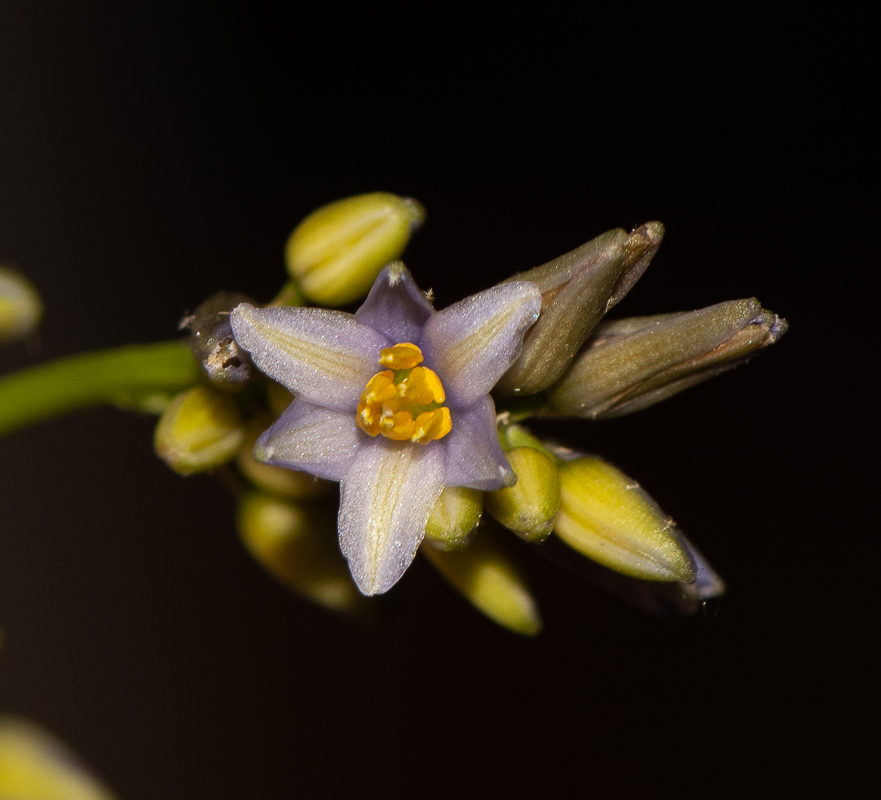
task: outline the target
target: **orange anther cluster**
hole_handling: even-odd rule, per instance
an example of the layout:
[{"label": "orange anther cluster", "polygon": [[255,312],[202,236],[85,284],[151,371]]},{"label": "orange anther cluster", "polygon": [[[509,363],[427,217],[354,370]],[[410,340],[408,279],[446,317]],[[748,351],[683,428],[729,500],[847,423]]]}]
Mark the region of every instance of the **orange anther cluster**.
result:
[{"label": "orange anther cluster", "polygon": [[449,408],[442,406],[445,396],[442,384],[436,373],[425,367],[416,366],[423,361],[421,349],[410,343],[400,343],[381,351],[379,363],[389,368],[372,376],[361,395],[356,417],[358,426],[371,436],[383,435],[397,441],[410,441],[421,444],[442,438],[450,432],[452,425]]}]

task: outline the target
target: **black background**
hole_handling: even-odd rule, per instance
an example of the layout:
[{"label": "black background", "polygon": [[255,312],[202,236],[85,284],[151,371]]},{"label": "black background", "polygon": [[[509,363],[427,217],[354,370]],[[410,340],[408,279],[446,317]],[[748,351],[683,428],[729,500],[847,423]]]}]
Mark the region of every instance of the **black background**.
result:
[{"label": "black background", "polygon": [[715,614],[659,620],[599,592],[535,552],[524,552],[547,625],[534,641],[510,635],[475,612],[419,561],[364,625],[338,618],[289,594],[250,561],[235,538],[232,500],[212,477],[179,478],[152,455],[152,420],[103,408],[13,434],[0,443],[0,710],[31,716],[61,736],[125,799],[487,795],[633,797],[868,793],[865,733],[875,677],[877,525],[870,517],[874,361],[867,357],[869,266],[878,263],[869,212],[870,88],[871,43],[841,17],[806,17],[803,11],[671,13],[635,5],[567,17],[550,7],[489,15],[445,7],[313,10],[208,4],[0,2],[0,259],[15,262],[41,288],[48,310],[36,354],[21,346],[3,350],[3,371],[86,349],[171,338],[182,314],[221,287],[269,299],[283,280],[282,244],[297,221],[319,204],[377,189],[418,197],[429,215],[404,257],[423,288],[434,287],[439,307],[573,248],[605,230],[661,219],[669,232],[650,269],[615,313],[620,316],[686,310],[752,294],[792,324],[782,342],[747,366],[644,412],[607,423],[559,423],[548,431],[611,460],[642,483],[707,555],[731,587]]}]

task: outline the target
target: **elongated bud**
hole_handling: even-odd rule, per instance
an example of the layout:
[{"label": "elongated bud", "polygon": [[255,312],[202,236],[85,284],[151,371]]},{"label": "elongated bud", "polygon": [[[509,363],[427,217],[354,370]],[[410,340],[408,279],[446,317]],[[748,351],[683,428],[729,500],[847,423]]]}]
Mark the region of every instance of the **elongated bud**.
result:
[{"label": "elongated bud", "polygon": [[660,245],[665,229],[660,222],[650,222],[628,234],[622,228],[607,232],[573,251],[534,269],[514,276],[508,280],[524,280],[536,283],[542,293],[542,307],[539,319],[526,335],[521,354],[496,387],[498,392],[529,394],[541,391],[556,382],[563,374],[587,337],[609,309],[619,302],[644,272]]},{"label": "elongated bud", "polygon": [[620,416],[646,407],[735,366],[776,341],[788,328],[786,321],[766,310],[754,299],[724,302],[698,311],[623,320],[601,324],[588,344],[559,383],[547,393],[552,406],[557,413],[593,418]]},{"label": "elongated bud", "polygon": [[562,463],[559,468],[562,500],[555,527],[557,535],[576,550],[607,567],[631,576],[648,580],[694,584],[697,570],[689,548],[673,522],[637,484],[617,469],[596,458],[584,456]]},{"label": "elongated bud", "polygon": [[500,523],[528,541],[541,541],[551,533],[561,501],[561,486],[557,465],[548,455],[533,447],[523,446],[506,451],[506,456],[517,477],[517,483],[510,487],[486,493],[485,502],[487,509]]},{"label": "elongated bud", "polygon": [[532,636],[539,632],[542,625],[536,604],[518,568],[500,546],[493,540],[488,531],[483,531],[466,549],[455,552],[445,552],[428,545],[420,549],[448,581],[481,612],[500,625],[520,634]]},{"label": "elongated bud", "polygon": [[238,407],[232,397],[207,386],[197,386],[176,396],[162,414],[155,432],[154,445],[157,454],[175,471],[184,475],[210,470],[222,465],[234,457],[241,446],[245,435],[244,427]]},{"label": "elongated bud", "polygon": [[258,417],[249,421],[246,428],[246,433],[236,458],[237,465],[244,476],[259,489],[278,496],[295,500],[308,501],[327,496],[333,486],[332,482],[320,479],[306,472],[274,466],[257,461],[253,453],[255,443],[260,434],[272,425],[272,419],[267,416]]},{"label": "elongated bud", "polygon": [[342,306],[366,295],[383,266],[399,257],[409,240],[411,234],[424,220],[425,210],[417,201],[382,192],[352,197],[329,204],[312,213],[294,230],[286,246],[288,272],[299,283],[305,295],[315,302],[330,306]]},{"label": "elongated bud", "polygon": [[311,506],[303,506],[258,492],[245,494],[239,505],[238,526],[243,543],[254,558],[280,581],[298,593],[327,608],[344,611],[353,609],[362,604],[363,598],[352,581],[345,561],[336,547],[336,519],[329,510]]},{"label": "elongated bud", "polygon": [[477,490],[459,486],[455,487],[446,486],[441,494],[429,518],[424,537],[439,550],[458,550],[468,545],[481,519],[483,507],[483,494]]},{"label": "elongated bud", "polygon": [[0,345],[10,343],[25,338],[35,332],[43,313],[43,305],[37,292],[30,282],[17,272],[4,266],[0,266]]},{"label": "elongated bud", "polygon": [[114,800],[111,792],[96,779],[90,775],[77,758],[63,743],[42,728],[31,722],[13,717],[1,717],[0,722],[0,798],[12,800]]},{"label": "elongated bud", "polygon": [[245,295],[237,293],[219,292],[199,305],[193,315],[186,317],[181,323],[180,328],[190,330],[190,346],[208,378],[220,389],[238,390],[251,376],[254,368],[249,354],[238,345],[233,336],[230,321],[230,312],[241,302],[253,302]]}]

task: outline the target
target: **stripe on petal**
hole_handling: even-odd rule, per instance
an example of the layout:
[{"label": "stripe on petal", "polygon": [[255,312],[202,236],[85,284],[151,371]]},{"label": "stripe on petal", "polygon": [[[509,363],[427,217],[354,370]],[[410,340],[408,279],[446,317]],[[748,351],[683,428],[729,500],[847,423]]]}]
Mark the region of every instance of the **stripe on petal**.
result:
[{"label": "stripe on petal", "polygon": [[494,491],[516,483],[516,478],[501,448],[496,430],[496,416],[494,404],[491,398],[487,396],[466,411],[454,411],[452,417],[452,431],[443,441],[446,448],[445,473],[445,484],[453,486],[463,485],[483,491]]},{"label": "stripe on petal", "polygon": [[232,312],[231,322],[236,341],[250,353],[253,361],[261,371],[312,402],[333,409],[354,413],[359,396],[370,377],[378,371],[379,350],[391,344],[382,334],[356,321],[352,315],[323,309],[282,307],[258,309],[248,304],[241,304]]},{"label": "stripe on petal", "polygon": [[408,442],[394,442],[383,437],[361,443],[351,470],[342,482],[339,521],[340,544],[353,577],[361,592],[367,595],[384,593],[396,583],[410,564],[423,537],[428,518],[443,488],[444,466],[444,448],[438,444],[414,445]]},{"label": "stripe on petal", "polygon": [[359,443],[368,437],[357,428],[354,414],[326,409],[299,398],[292,403],[275,424],[260,436],[255,447],[255,457],[260,461],[277,466],[305,471],[320,477],[340,481],[349,470],[357,452]]},{"label": "stripe on petal", "polygon": [[522,281],[499,285],[458,302],[439,312],[429,319],[424,328],[422,343],[426,364],[440,375],[452,404],[459,407],[467,407],[489,392],[520,354],[524,332],[537,320],[541,306],[541,294],[535,284]]}]

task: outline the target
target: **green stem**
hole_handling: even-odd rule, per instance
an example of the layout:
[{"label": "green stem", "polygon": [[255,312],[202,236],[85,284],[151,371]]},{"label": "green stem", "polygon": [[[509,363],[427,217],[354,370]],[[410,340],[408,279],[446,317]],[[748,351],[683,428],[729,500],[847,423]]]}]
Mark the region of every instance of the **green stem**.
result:
[{"label": "green stem", "polygon": [[0,435],[53,416],[94,405],[111,404],[159,411],[164,399],[195,384],[200,376],[199,366],[188,347],[179,340],[79,354],[34,367],[0,378]]}]

